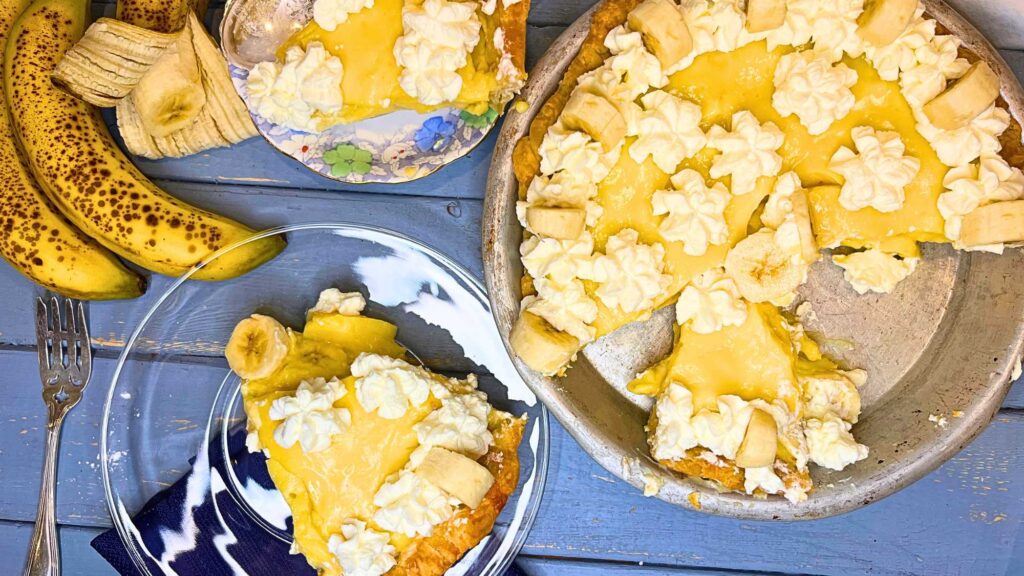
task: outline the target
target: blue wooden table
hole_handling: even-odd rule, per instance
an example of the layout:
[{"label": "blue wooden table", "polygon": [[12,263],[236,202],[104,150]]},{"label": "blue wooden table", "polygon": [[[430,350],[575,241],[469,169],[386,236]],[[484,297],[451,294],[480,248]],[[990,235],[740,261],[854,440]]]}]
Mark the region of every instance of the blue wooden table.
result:
[{"label": "blue wooden table", "polygon": [[[854,513],[819,521],[788,524],[740,521],[711,517],[646,498],[590,461],[563,429],[553,425],[551,471],[542,511],[518,562],[530,576],[587,576],[620,574],[659,575],[760,573],[821,574],[1024,575],[1024,441],[1024,384],[1017,383],[994,422],[977,440],[941,468],[900,493]],[[393,228],[440,248],[480,277],[483,271],[478,248],[484,182],[494,136],[486,144],[435,175],[411,184],[352,188],[322,179],[279,155],[260,139],[183,160],[138,163],[147,174],[186,200],[259,226],[338,219]],[[37,380],[31,301],[37,289],[5,265],[0,267],[0,464],[0,575],[20,574],[35,512],[46,416]],[[70,576],[115,574],[87,543],[110,524],[100,478],[98,448],[104,387],[108,386],[116,354],[143,313],[170,282],[158,276],[145,296],[134,302],[92,304],[91,327],[99,353],[92,388],[67,420],[60,457],[58,510],[66,573]],[[1024,0],[953,0],[997,45],[1022,79],[1024,75]],[[528,60],[532,64],[562,29],[592,4],[591,0],[535,0],[530,18]],[[112,4],[98,4],[97,13],[112,13]]]}]

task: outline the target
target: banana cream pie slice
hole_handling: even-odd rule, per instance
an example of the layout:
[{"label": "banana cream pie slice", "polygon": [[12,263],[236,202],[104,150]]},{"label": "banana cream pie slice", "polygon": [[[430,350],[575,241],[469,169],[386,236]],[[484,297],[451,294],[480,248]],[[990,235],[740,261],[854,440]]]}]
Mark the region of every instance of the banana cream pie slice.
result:
[{"label": "banana cream pie slice", "polygon": [[396,326],[361,314],[366,302],[360,294],[327,289],[309,314],[303,332],[292,331],[270,317],[256,314],[237,323],[224,352],[232,369],[243,379],[242,390],[249,431],[247,445],[251,451],[264,451],[270,475],[292,511],[295,549],[323,576],[439,576],[490,532],[497,517],[519,481],[518,447],[527,421],[493,408],[476,386],[475,376],[456,381],[407,362],[404,349],[395,341]]},{"label": "banana cream pie slice", "polygon": [[319,132],[337,124],[348,123],[405,108],[422,112],[453,106],[479,116],[491,110],[499,113],[524,83],[526,19],[530,0],[487,0],[482,2],[453,0],[316,0],[313,4],[313,20],[279,47],[276,60],[258,63],[250,72],[246,83],[252,111],[275,123],[306,132]]},{"label": "banana cream pie slice", "polygon": [[1019,149],[1019,129],[999,100],[999,76],[926,15],[918,0],[605,0],[592,15],[590,31],[560,83],[515,149],[513,168],[519,183],[518,217],[522,225],[523,305],[510,337],[514,352],[531,368],[549,377],[563,374],[583,346],[666,305],[676,304],[676,345],[670,356],[640,375],[629,390],[656,398],[648,429],[653,456],[666,467],[754,495],[780,495],[799,503],[812,488],[809,464],[840,470],[868,455],[851,433],[861,411],[858,389],[867,376],[824,357],[789,310],[822,249],[836,249],[831,258],[857,293],[892,291],[918,267],[921,242],[952,243],[956,249],[1002,251],[1005,244],[1024,241],[1024,174],[1008,161]]}]

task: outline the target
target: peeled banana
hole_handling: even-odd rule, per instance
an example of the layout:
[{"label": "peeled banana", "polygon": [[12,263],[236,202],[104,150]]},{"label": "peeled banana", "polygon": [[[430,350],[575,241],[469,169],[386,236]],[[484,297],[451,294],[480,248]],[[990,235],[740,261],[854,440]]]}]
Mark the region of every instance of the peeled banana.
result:
[{"label": "peeled banana", "polygon": [[586,213],[584,209],[540,206],[529,206],[526,210],[526,221],[529,229],[534,233],[539,235],[562,240],[574,240],[581,235],[585,227]]},{"label": "peeled banana", "polygon": [[117,19],[143,28],[160,32],[176,32],[185,26],[190,10],[200,15],[205,15],[207,7],[207,0],[118,0],[116,11]]},{"label": "peeled banana", "polygon": [[[35,282],[51,290],[75,298],[93,300],[132,298],[139,296],[144,290],[145,282],[140,276],[124,267],[116,257],[76,228],[62,215],[36,183],[24,158],[18,149],[2,87],[0,87],[0,180],[3,184],[0,196],[0,220],[3,224],[3,232],[0,236],[0,254],[17,270]],[[15,18],[29,5],[30,0],[0,0],[0,45],[4,45]]]},{"label": "peeled banana", "polygon": [[568,365],[580,347],[580,341],[573,336],[557,330],[542,318],[524,310],[520,315],[511,331],[510,342],[514,352],[530,368],[549,376],[555,375]]},{"label": "peeled banana", "polygon": [[414,470],[415,474],[432,483],[471,508],[476,508],[482,501],[494,483],[495,479],[492,473],[484,466],[464,455],[439,447],[431,447],[424,459]]},{"label": "peeled banana", "polygon": [[913,19],[918,7],[919,0],[867,0],[864,5],[864,10],[858,20],[858,33],[863,39],[877,47],[887,46],[897,39],[909,26]]},{"label": "peeled banana", "polygon": [[995,72],[982,60],[973,64],[966,74],[924,106],[923,111],[933,125],[944,130],[955,130],[966,126],[975,118],[990,107],[1000,95],[1000,81]]},{"label": "peeled banana", "polygon": [[196,16],[191,14],[188,23],[206,97],[206,101],[198,116],[186,127],[165,137],[156,137],[146,129],[132,98],[125,98],[118,102],[117,117],[119,130],[128,150],[134,154],[156,159],[164,157],[180,157],[195,154],[212,148],[227,146],[257,135],[257,131],[245,106],[234,90],[227,65],[213,41]]},{"label": "peeled banana", "polygon": [[664,68],[670,68],[693,50],[693,42],[685,18],[673,0],[645,0],[630,12],[627,18],[628,25],[633,30],[641,32],[646,46],[658,59]]},{"label": "peeled banana", "polygon": [[83,37],[61,58],[53,72],[53,81],[67,91],[92,104],[102,107],[112,107],[121,99],[128,95],[165,51],[176,39],[177,35],[159,33],[108,18],[100,18],[87,29]]},{"label": "peeled banana", "polygon": [[775,462],[777,450],[777,427],[775,419],[768,413],[759,409],[755,409],[752,414],[743,439],[735,457],[736,465],[745,468],[754,468],[770,466]]},{"label": "peeled banana", "polygon": [[805,269],[800,265],[775,242],[773,230],[763,229],[738,242],[726,255],[725,266],[726,272],[734,281],[743,297],[752,302],[767,302],[785,297],[797,289],[804,280]]},{"label": "peeled banana", "polygon": [[604,151],[610,151],[624,141],[627,130],[627,123],[618,108],[604,97],[581,90],[576,90],[571,96],[563,110],[561,116],[564,125],[568,128],[585,132],[602,145]]},{"label": "peeled banana", "polygon": [[786,0],[747,0],[746,13],[746,28],[748,32],[753,33],[763,32],[778,28],[784,24],[787,13],[787,7]]},{"label": "peeled banana", "polygon": [[275,319],[264,315],[254,314],[236,325],[225,347],[225,356],[231,369],[242,378],[249,380],[265,378],[271,375],[283,364],[288,353],[290,340],[287,329]]},{"label": "peeled banana", "polygon": [[198,116],[206,102],[206,93],[203,87],[196,53],[193,47],[191,27],[187,26],[178,33],[176,39],[150,68],[131,92],[130,97],[146,132],[157,138],[165,137],[186,127]]},{"label": "peeled banana", "polygon": [[[122,257],[141,266],[167,275],[180,275],[217,250],[253,236],[254,231],[231,220],[194,207],[176,199],[153,184],[121,153],[97,110],[55,87],[49,79],[53,66],[83,33],[89,0],[37,0],[17,20],[11,34],[19,40],[8,44],[5,54],[4,81],[14,126],[36,179],[47,194],[76,226]],[[213,261],[195,273],[195,279],[218,280],[242,275],[272,258],[284,248],[283,238],[273,236],[247,244]]]},{"label": "peeled banana", "polygon": [[1024,241],[1024,200],[1016,200],[992,203],[975,209],[963,218],[959,242],[964,246],[971,247],[1005,243],[1015,243]]}]

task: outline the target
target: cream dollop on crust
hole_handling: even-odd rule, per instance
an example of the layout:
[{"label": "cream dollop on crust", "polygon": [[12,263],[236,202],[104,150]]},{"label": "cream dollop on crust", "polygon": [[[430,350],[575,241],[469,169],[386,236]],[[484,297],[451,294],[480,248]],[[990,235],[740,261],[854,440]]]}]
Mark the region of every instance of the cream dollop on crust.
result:
[{"label": "cream dollop on crust", "polygon": [[772,122],[761,123],[750,111],[738,111],[732,117],[732,130],[729,131],[718,125],[712,126],[708,133],[708,147],[722,151],[713,160],[710,172],[712,178],[731,177],[731,192],[735,195],[741,195],[754,191],[759,177],[777,175],[782,168],[782,158],[776,151],[784,144],[784,133]]},{"label": "cream dollop on crust", "polygon": [[700,256],[706,253],[709,245],[721,245],[728,241],[728,227],[723,214],[732,197],[722,183],[716,183],[709,187],[700,173],[688,168],[672,176],[671,181],[674,189],[655,192],[652,197],[652,207],[654,216],[666,215],[659,225],[659,232],[664,240],[682,242],[685,253],[692,256]]},{"label": "cream dollop on crust", "polygon": [[832,157],[829,168],[843,176],[844,180],[839,199],[840,204],[847,210],[855,211],[870,207],[882,212],[891,212],[901,209],[905,199],[904,188],[913,181],[920,169],[920,159],[904,155],[905,147],[898,133],[877,130],[866,126],[858,126],[851,132],[857,151],[842,146]]},{"label": "cream dollop on crust", "polygon": [[473,2],[458,2],[446,0],[424,0],[423,4],[407,3],[402,10],[403,34],[395,43],[393,51],[397,63],[401,69],[399,76],[399,84],[402,90],[425,105],[435,105],[455,100],[461,91],[463,80],[457,71],[468,62],[468,56],[480,41],[481,24],[476,12],[477,4]]},{"label": "cream dollop on crust", "polygon": [[707,334],[716,332],[727,326],[740,326],[746,321],[748,310],[746,301],[742,298],[734,281],[726,275],[722,269],[718,268],[704,273],[697,277],[682,291],[676,305],[676,318],[679,325],[690,323],[690,329],[699,334]]},{"label": "cream dollop on crust", "polygon": [[915,270],[919,259],[915,258],[908,258],[902,259],[874,248],[860,252],[856,252],[848,255],[833,255],[833,262],[844,269],[844,277],[859,295],[869,292],[882,293],[889,293]]},{"label": "cream dollop on crust", "polygon": [[814,51],[804,51],[787,54],[781,58],[775,72],[773,102],[775,109],[783,116],[796,115],[812,136],[822,134],[837,120],[844,118],[855,106],[855,98],[851,89],[857,81],[857,73],[841,63],[833,65],[828,58]]},{"label": "cream dollop on crust", "polygon": [[294,46],[287,50],[284,63],[276,62],[260,62],[250,71],[246,81],[249,104],[254,113],[276,124],[307,132],[319,132],[319,116],[332,114],[340,110],[343,104],[342,88],[343,66],[339,58],[328,53],[321,42],[310,42],[305,48]]},{"label": "cream dollop on crust", "polygon": [[544,319],[554,327],[575,337],[583,344],[591,342],[596,338],[596,330],[590,325],[596,320],[598,312],[597,304],[587,293],[582,281],[575,279],[563,284],[544,278],[533,280],[537,295],[523,298],[522,309],[530,312]]},{"label": "cream dollop on crust", "polygon": [[340,534],[332,534],[328,542],[328,549],[336,557],[346,576],[381,576],[396,565],[397,550],[389,543],[390,535],[367,527],[365,522],[350,518],[342,525]]},{"label": "cream dollop on crust", "polygon": [[626,228],[608,239],[604,253],[595,258],[592,271],[586,278],[600,283],[594,294],[609,308],[619,308],[628,313],[649,311],[665,292],[671,281],[671,276],[662,273],[664,266],[664,247],[660,244],[651,245],[640,243],[638,231]]}]

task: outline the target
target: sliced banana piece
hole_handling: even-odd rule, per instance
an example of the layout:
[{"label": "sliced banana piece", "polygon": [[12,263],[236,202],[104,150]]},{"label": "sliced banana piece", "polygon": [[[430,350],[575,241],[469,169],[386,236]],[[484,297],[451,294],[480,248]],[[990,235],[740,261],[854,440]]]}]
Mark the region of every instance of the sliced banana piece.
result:
[{"label": "sliced banana piece", "polygon": [[579,340],[573,336],[558,330],[541,317],[524,311],[520,315],[512,329],[510,337],[511,346],[518,357],[530,368],[549,376],[555,375],[568,365],[580,347]]},{"label": "sliced banana piece", "polygon": [[177,35],[155,32],[108,18],[100,18],[88,28],[81,39],[58,62],[52,75],[53,81],[71,94],[99,107],[112,107],[119,100],[128,95],[169,46],[175,42]]},{"label": "sliced banana piece", "polygon": [[289,350],[289,339],[287,329],[275,319],[264,315],[254,314],[236,324],[225,349],[225,356],[232,370],[244,379],[258,379],[270,376],[282,365]]},{"label": "sliced banana piece", "polygon": [[993,104],[1000,95],[1000,81],[995,72],[984,61],[978,61],[972,65],[966,74],[924,106],[923,111],[933,125],[944,130],[954,130],[964,127]]},{"label": "sliced banana piece", "polygon": [[483,465],[461,454],[439,447],[431,447],[424,459],[414,470],[416,474],[432,483],[471,508],[476,508],[480,504],[495,481],[493,474]]},{"label": "sliced banana piece", "polygon": [[801,246],[801,254],[804,260],[808,263],[816,262],[820,258],[820,254],[813,230],[806,190],[800,189],[795,191],[791,196],[791,201],[793,209],[793,215],[799,231]]},{"label": "sliced banana piece", "polygon": [[787,7],[786,0],[747,0],[746,15],[746,28],[748,32],[755,33],[776,29],[784,24],[787,13]]},{"label": "sliced banana piece", "polygon": [[898,38],[909,26],[912,21],[918,6],[919,0],[867,0],[864,5],[864,10],[858,20],[858,33],[863,39],[877,47],[887,46]]},{"label": "sliced banana piece", "polygon": [[775,462],[777,451],[777,427],[775,419],[768,413],[760,409],[755,409],[752,414],[742,442],[737,452],[735,459],[736,465],[743,468],[753,468],[770,466]]},{"label": "sliced banana piece", "polygon": [[729,276],[733,278],[742,296],[752,302],[766,302],[782,298],[792,293],[803,281],[806,272],[804,262],[797,262],[774,241],[774,231],[763,229],[738,242],[729,252],[725,261],[725,269]]},{"label": "sliced banana piece", "polygon": [[586,210],[578,208],[535,206],[529,206],[526,210],[526,220],[528,228],[535,234],[562,240],[573,240],[578,238],[584,230],[586,218]]},{"label": "sliced banana piece", "polygon": [[188,126],[200,113],[206,102],[206,94],[203,87],[196,54],[193,47],[191,29],[187,27],[179,33],[176,40],[153,65],[130,94],[146,131],[154,137],[165,137]]},{"label": "sliced banana piece", "polygon": [[994,244],[1024,242],[1024,200],[1016,200],[993,203],[980,207],[969,213],[963,218],[959,243],[967,247],[980,246]]},{"label": "sliced banana piece", "polygon": [[604,97],[581,90],[576,90],[572,95],[563,110],[561,117],[563,124],[568,128],[585,132],[602,145],[604,151],[610,151],[621,143],[626,136],[627,124],[621,112],[608,100]]},{"label": "sliced banana piece", "polygon": [[629,13],[627,21],[630,28],[641,33],[646,46],[658,59],[664,68],[670,68],[692,51],[693,43],[686,21],[678,7],[672,0],[645,0]]}]

